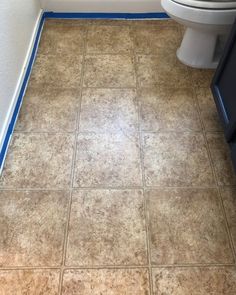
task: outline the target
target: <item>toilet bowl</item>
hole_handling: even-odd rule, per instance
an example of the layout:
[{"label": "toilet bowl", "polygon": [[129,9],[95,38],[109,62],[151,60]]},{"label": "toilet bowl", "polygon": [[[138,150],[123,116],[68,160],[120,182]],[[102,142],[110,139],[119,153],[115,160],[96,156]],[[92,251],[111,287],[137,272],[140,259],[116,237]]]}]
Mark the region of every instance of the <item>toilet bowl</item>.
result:
[{"label": "toilet bowl", "polygon": [[197,68],[216,68],[220,58],[227,35],[236,17],[236,0],[232,1],[224,0],[214,0],[216,1],[204,0],[200,1],[196,0],[162,0],[161,3],[163,8],[167,13],[168,15],[179,23],[185,26],[186,28],[182,42],[177,52],[178,59],[183,63],[189,66]]}]

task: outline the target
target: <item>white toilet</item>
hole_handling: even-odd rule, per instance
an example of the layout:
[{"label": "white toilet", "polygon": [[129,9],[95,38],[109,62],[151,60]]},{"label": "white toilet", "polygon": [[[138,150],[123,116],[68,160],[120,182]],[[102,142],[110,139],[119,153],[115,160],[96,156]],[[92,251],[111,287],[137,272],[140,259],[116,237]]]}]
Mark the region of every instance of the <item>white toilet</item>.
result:
[{"label": "white toilet", "polygon": [[197,68],[216,68],[222,51],[224,41],[236,17],[236,0],[232,1],[224,0],[217,0],[213,1],[207,0],[162,0],[161,2],[162,6],[169,16],[186,27],[186,30],[180,47],[177,51],[177,58],[183,63],[189,66]]}]

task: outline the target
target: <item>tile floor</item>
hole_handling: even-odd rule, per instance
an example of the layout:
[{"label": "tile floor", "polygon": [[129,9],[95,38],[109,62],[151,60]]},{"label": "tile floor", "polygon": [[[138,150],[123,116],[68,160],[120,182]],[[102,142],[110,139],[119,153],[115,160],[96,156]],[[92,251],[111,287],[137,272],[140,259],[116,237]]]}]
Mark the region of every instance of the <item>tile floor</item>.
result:
[{"label": "tile floor", "polygon": [[236,235],[236,180],[209,87],[213,72],[190,69],[179,63],[175,56],[175,52],[181,40],[182,28],[171,21],[142,21],[46,20],[37,57],[8,154],[0,182],[0,293],[6,295],[57,294],[102,295],[236,295],[236,269],[235,265]]}]

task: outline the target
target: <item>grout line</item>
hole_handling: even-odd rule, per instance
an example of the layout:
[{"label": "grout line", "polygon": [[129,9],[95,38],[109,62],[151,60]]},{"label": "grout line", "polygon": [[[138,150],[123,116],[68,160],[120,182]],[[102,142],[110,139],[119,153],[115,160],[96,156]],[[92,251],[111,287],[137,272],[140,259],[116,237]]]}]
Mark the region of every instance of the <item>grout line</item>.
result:
[{"label": "grout line", "polygon": [[[92,265],[78,266],[57,266],[59,267],[51,266],[53,267],[47,266],[12,266],[0,267],[0,272],[3,271],[10,270],[8,271],[15,270],[61,270],[62,272],[65,270],[70,270],[74,269],[77,270],[98,269],[148,269],[150,265],[142,265],[96,265],[90,266]],[[152,264],[152,268],[177,268],[181,267],[186,268],[190,268],[197,267],[206,268],[223,267],[221,268],[227,267],[231,267],[235,268],[235,264],[229,263],[224,264],[216,263],[198,263],[188,264],[181,263],[177,264]]]},{"label": "grout line", "polygon": [[133,49],[133,54],[132,59],[133,57],[135,75],[136,83],[136,99],[138,107],[138,130],[139,142],[140,160],[142,176],[143,190],[144,205],[145,223],[146,243],[146,247],[148,263],[149,289],[150,295],[154,294],[153,289],[152,269],[151,264],[151,251],[150,242],[149,235],[150,237],[149,230],[149,215],[148,213],[146,195],[144,190],[146,183],[145,178],[144,161],[143,154],[144,156],[143,149],[142,140],[141,119],[141,105],[140,103],[138,90],[139,88],[138,71],[136,59],[135,46],[135,40],[133,40],[134,36],[132,35],[131,37],[131,28],[129,28],[129,32],[132,43]]},{"label": "grout line", "polygon": [[[229,185],[227,186],[219,186],[219,188],[216,184],[215,186],[167,186],[116,186],[118,187],[111,186],[113,187],[105,186],[100,186],[80,187],[73,187],[73,191],[86,190],[142,190],[146,191],[150,190],[169,189],[187,189],[192,190],[197,189],[201,190],[210,189],[214,189],[221,188],[219,189],[226,188],[236,188],[236,186]],[[0,187],[0,191],[27,191],[25,192],[32,191],[70,191],[69,187],[64,189],[62,188],[10,188],[6,188],[2,187],[1,189]]]},{"label": "grout line", "polygon": [[195,86],[193,87],[194,91],[194,98],[196,103],[196,107],[199,117],[202,129],[202,132],[204,139],[209,160],[214,179],[216,186],[218,198],[220,204],[221,212],[223,216],[225,227],[227,233],[229,245],[232,253],[231,252],[234,262],[234,266],[236,263],[236,254],[233,242],[231,233],[230,231],[228,222],[227,217],[224,206],[223,201],[221,194],[220,187],[223,187],[219,185],[218,180],[217,174],[215,170],[214,164],[211,153],[209,145],[207,138],[207,132],[204,125],[199,104],[197,97],[196,91],[196,87]]},{"label": "grout line", "polygon": [[69,229],[70,218],[72,206],[73,190],[73,185],[75,170],[76,159],[77,147],[77,130],[79,129],[79,125],[81,109],[82,94],[83,86],[82,88],[84,75],[85,61],[85,54],[87,39],[87,35],[88,29],[86,26],[83,38],[84,43],[83,46],[83,55],[82,59],[81,76],[80,82],[79,97],[80,97],[78,109],[76,119],[76,125],[74,133],[74,147],[73,158],[71,168],[70,192],[70,199],[68,211],[66,228],[64,236],[64,242],[63,253],[62,264],[60,273],[59,286],[59,294],[62,294],[63,282],[63,277],[66,260],[67,249],[68,245]]}]

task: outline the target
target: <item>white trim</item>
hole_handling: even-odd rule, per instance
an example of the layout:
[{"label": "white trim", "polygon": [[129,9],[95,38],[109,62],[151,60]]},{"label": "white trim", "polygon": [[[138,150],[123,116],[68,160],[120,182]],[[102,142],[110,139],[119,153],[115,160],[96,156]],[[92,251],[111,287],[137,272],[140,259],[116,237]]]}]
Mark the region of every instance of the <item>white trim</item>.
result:
[{"label": "white trim", "polygon": [[[26,72],[31,56],[35,41],[36,36],[38,31],[41,20],[43,16],[43,9],[41,9],[37,18],[37,19],[31,38],[27,52],[23,66],[18,80],[10,106],[6,116],[6,119],[1,129],[0,138],[0,149],[1,151],[7,134],[8,128],[12,118],[16,105],[18,98],[25,76]],[[3,165],[7,152],[7,150],[6,150],[4,159],[1,167],[0,168],[0,175],[2,170],[4,165]],[[8,146],[9,146],[11,139],[8,142]]]}]

